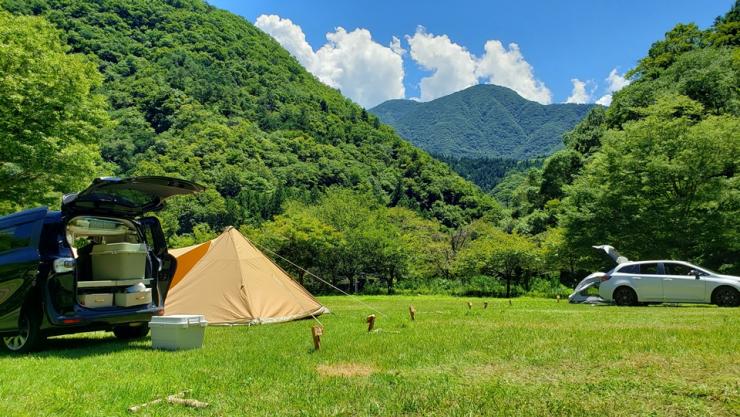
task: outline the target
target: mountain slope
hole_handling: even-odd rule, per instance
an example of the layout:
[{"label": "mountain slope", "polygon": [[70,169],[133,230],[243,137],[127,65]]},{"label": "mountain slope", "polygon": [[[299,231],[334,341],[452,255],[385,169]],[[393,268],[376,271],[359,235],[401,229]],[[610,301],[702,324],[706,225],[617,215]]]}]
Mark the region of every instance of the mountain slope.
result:
[{"label": "mountain slope", "polygon": [[46,0],[26,1],[0,0],[0,7],[17,14],[41,15],[61,30],[72,51],[93,57],[104,77],[103,92],[107,97],[113,124],[101,140],[103,156],[120,175],[153,174],[181,176],[206,184],[210,191],[175,204],[162,216],[172,221],[169,227],[177,233],[189,233],[197,223],[205,223],[215,229],[231,224],[255,223],[272,216],[283,198],[301,198],[309,202],[329,187],[351,188],[368,192],[387,205],[405,205],[451,226],[472,219],[498,206],[474,185],[454,174],[448,167],[408,144],[367,112],[313,77],[273,39],[240,17],[197,0],[150,2],[142,0]]},{"label": "mountain slope", "polygon": [[563,104],[543,105],[523,98],[511,89],[494,85],[478,85],[426,103],[420,103],[409,100],[389,100],[370,110],[384,122],[394,127],[399,134],[416,145],[432,153],[458,157],[499,157],[526,159],[549,154],[562,147],[562,134],[572,129],[588,112],[595,105]]}]

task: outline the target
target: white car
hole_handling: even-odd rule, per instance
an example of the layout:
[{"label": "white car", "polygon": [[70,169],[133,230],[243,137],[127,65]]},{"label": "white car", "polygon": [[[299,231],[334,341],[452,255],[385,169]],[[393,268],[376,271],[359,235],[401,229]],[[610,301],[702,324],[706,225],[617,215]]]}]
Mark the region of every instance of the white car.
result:
[{"label": "white car", "polygon": [[621,256],[611,246],[603,245],[594,247],[603,250],[618,264],[609,272],[591,274],[578,285],[575,292],[569,298],[571,302],[579,302],[590,287],[598,286],[599,296],[606,302],[612,302],[621,306],[637,305],[639,303],[699,303],[716,304],[723,307],[740,307],[740,277],[717,274],[707,269],[683,261],[667,260],[659,260],[632,262]]}]

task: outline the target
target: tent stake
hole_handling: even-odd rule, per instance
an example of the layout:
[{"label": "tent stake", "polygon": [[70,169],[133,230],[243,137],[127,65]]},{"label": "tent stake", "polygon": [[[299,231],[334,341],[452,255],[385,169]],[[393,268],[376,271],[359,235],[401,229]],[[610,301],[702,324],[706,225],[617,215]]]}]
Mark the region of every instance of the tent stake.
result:
[{"label": "tent stake", "polygon": [[375,322],[376,316],[373,314],[372,314],[367,317],[366,321],[368,324],[368,332],[370,332],[373,330]]},{"label": "tent stake", "polygon": [[312,337],[314,345],[314,347],[316,351],[320,350],[321,345],[320,338],[322,334],[323,336],[323,327],[318,325],[314,325],[311,329],[312,331]]},{"label": "tent stake", "polygon": [[412,305],[409,306],[409,311],[410,317],[412,321],[415,321],[415,317],[416,311],[415,307]]}]

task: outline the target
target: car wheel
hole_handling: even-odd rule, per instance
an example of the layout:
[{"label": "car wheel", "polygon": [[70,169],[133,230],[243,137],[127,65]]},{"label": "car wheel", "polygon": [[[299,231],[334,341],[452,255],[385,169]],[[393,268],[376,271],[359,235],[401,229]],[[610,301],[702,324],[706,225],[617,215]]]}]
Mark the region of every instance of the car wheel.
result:
[{"label": "car wheel", "polygon": [[715,290],[713,299],[716,304],[721,307],[735,307],[740,306],[740,295],[737,290],[733,288],[724,286],[719,288]]},{"label": "car wheel", "polygon": [[618,306],[633,306],[637,305],[638,301],[637,295],[634,290],[628,287],[623,286],[616,289],[613,294],[613,298],[615,302]]},{"label": "car wheel", "polygon": [[21,313],[19,320],[19,330],[17,335],[2,337],[3,346],[9,351],[17,353],[26,353],[34,351],[40,346],[44,339],[40,331],[40,324],[41,318],[39,312],[28,309],[24,309]]},{"label": "car wheel", "polygon": [[143,338],[147,336],[149,329],[147,324],[144,324],[140,326],[118,326],[114,327],[113,332],[115,336],[119,339],[124,340],[130,340]]}]

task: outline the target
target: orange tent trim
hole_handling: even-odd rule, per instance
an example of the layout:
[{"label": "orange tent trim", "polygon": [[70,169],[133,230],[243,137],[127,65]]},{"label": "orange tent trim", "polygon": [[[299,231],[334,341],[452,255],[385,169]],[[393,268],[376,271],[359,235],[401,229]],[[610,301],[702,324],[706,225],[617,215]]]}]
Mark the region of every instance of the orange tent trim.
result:
[{"label": "orange tent trim", "polygon": [[170,285],[170,289],[174,288],[187,274],[201,259],[207,252],[211,245],[211,241],[206,242],[192,247],[182,248],[187,250],[181,252],[176,249],[169,252],[177,258],[177,268]]}]

